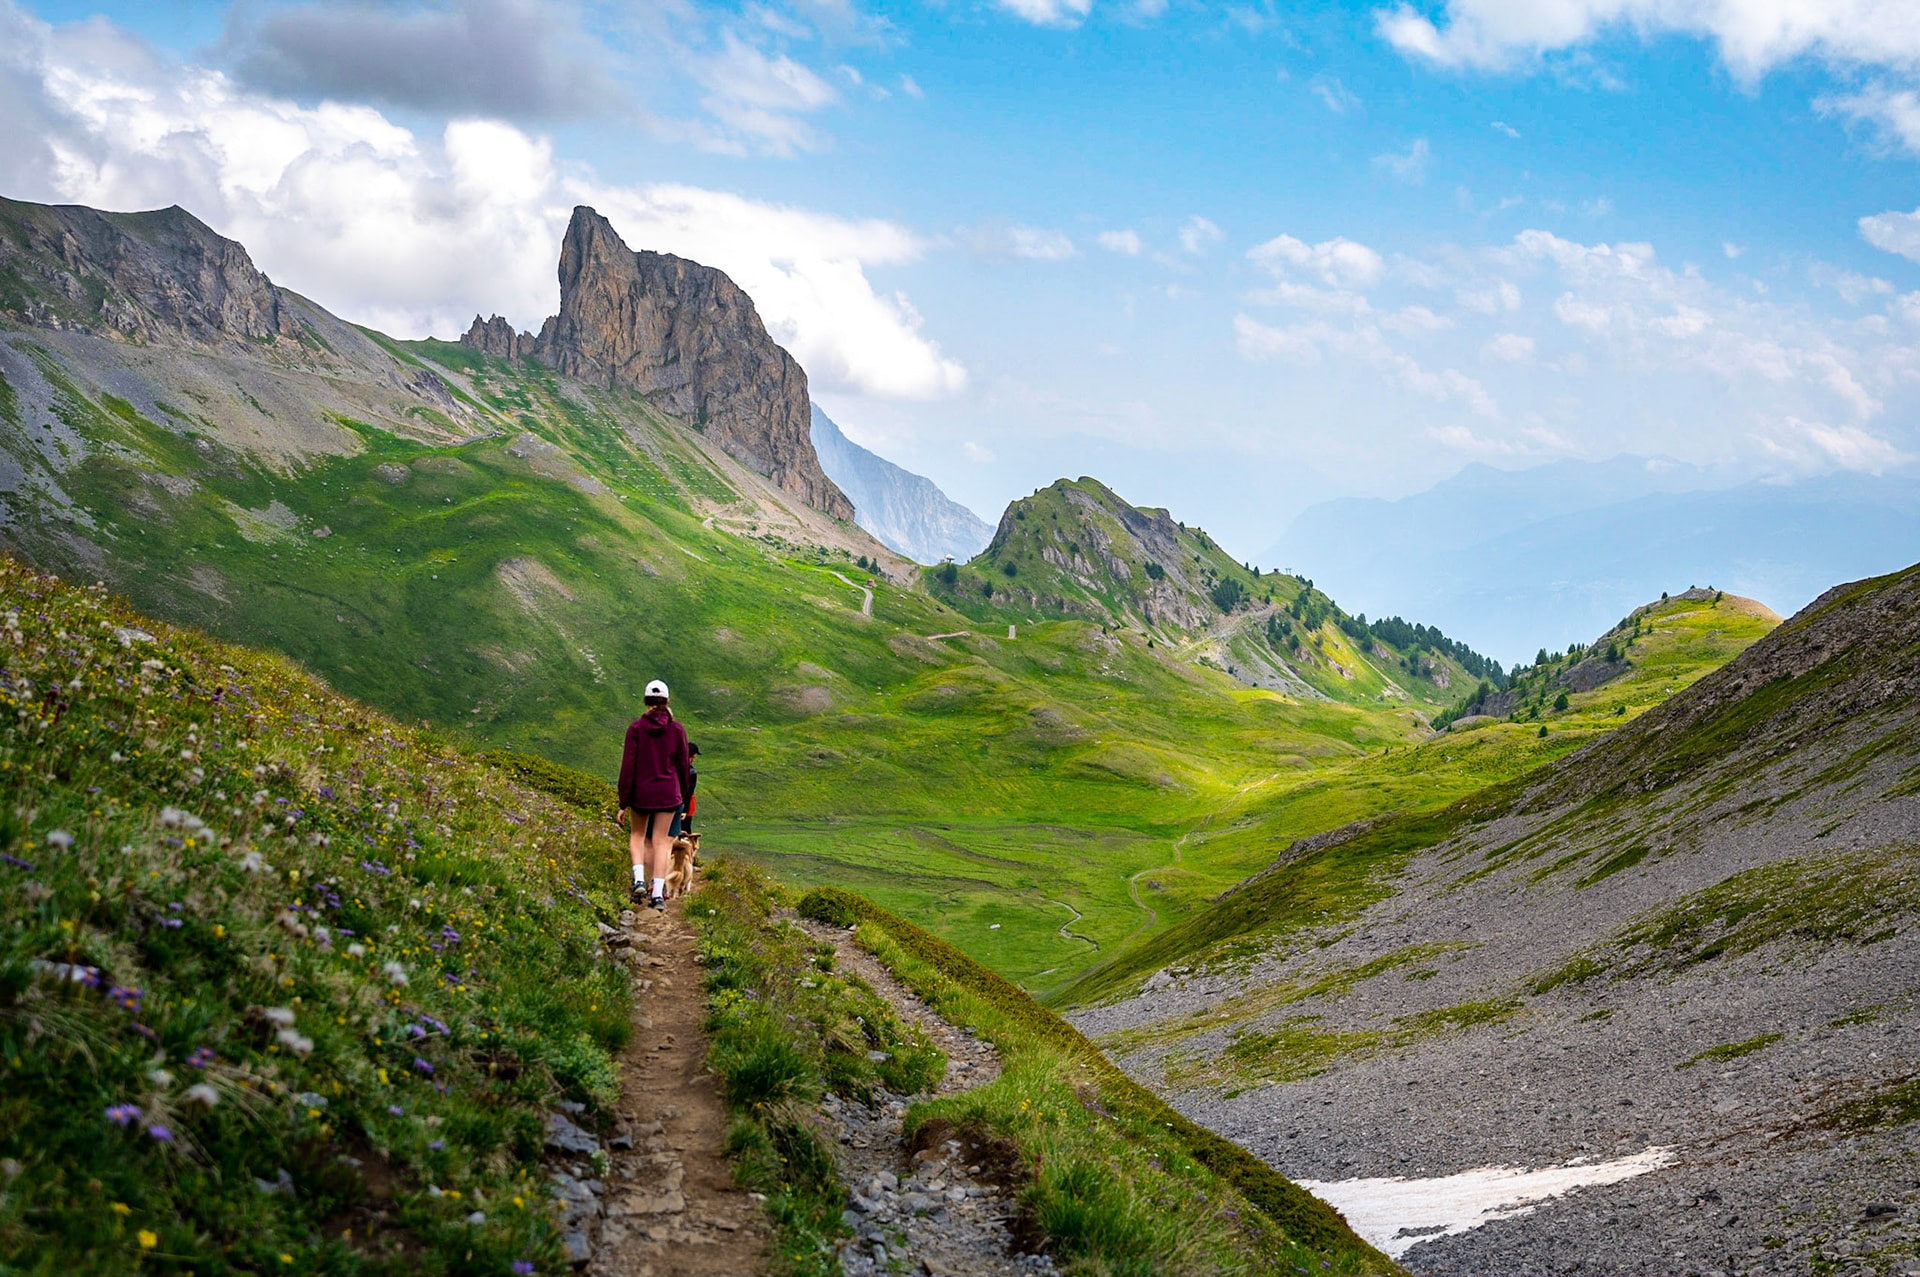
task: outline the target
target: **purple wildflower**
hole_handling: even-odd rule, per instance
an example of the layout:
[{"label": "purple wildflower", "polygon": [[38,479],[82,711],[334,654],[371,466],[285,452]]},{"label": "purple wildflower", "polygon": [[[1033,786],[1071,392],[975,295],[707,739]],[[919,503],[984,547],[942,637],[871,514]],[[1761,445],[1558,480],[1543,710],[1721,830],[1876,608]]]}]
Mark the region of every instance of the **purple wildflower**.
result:
[{"label": "purple wildflower", "polygon": [[197,1048],[187,1056],[186,1062],[189,1066],[198,1069],[204,1069],[210,1066],[216,1058],[214,1051],[210,1048],[202,1046]]},{"label": "purple wildflower", "polygon": [[125,1127],[139,1120],[141,1116],[141,1110],[138,1106],[130,1104],[109,1106],[105,1111],[105,1116],[117,1126]]},{"label": "purple wildflower", "polygon": [[420,1057],[416,1056],[413,1062],[413,1067],[422,1073],[430,1076],[434,1071],[431,1063]]},{"label": "purple wildflower", "polygon": [[363,871],[380,876],[389,876],[392,871],[379,860],[363,860],[360,867]]},{"label": "purple wildflower", "polygon": [[317,792],[322,798],[330,800],[334,798],[334,794],[330,786],[322,785]]},{"label": "purple wildflower", "polygon": [[533,1262],[528,1260],[519,1260],[513,1262],[510,1267],[513,1273],[522,1277],[535,1272],[535,1266]]},{"label": "purple wildflower", "polygon": [[34,871],[35,865],[22,859],[0,852],[0,860],[15,867],[29,871]]},{"label": "purple wildflower", "polygon": [[399,1117],[404,1115],[403,1109],[397,1105],[390,1105],[387,1110],[392,1116]]},{"label": "purple wildflower", "polygon": [[156,1141],[164,1143],[172,1141],[173,1135],[169,1128],[159,1125],[152,1125],[147,1128],[147,1134]]},{"label": "purple wildflower", "polygon": [[439,1151],[445,1148],[445,1142],[441,1140],[433,1140],[427,1146],[430,1151]]}]

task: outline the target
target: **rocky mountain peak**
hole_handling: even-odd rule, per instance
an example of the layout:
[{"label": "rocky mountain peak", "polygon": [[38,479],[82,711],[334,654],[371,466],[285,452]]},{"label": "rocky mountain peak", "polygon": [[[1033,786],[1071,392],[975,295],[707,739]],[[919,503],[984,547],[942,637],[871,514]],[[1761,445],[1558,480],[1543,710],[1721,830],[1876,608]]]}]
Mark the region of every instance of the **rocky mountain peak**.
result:
[{"label": "rocky mountain peak", "polygon": [[215,346],[267,342],[297,333],[295,320],[284,312],[280,291],[254,265],[244,247],[222,236],[178,206],[141,213],[107,213],[80,206],[47,206],[0,199],[0,309],[38,326],[94,333],[145,343]]},{"label": "rocky mountain peak", "polygon": [[605,217],[584,206],[576,208],[563,241],[559,264],[561,307],[536,336],[515,333],[504,319],[476,320],[462,342],[502,357],[531,356],[576,379],[601,386],[631,390],[710,437],[732,457],[816,509],[850,521],[855,514],[851,502],[823,472],[810,437],[811,409],[805,372],[768,334],[750,297],[722,271],[669,254],[630,250]]}]

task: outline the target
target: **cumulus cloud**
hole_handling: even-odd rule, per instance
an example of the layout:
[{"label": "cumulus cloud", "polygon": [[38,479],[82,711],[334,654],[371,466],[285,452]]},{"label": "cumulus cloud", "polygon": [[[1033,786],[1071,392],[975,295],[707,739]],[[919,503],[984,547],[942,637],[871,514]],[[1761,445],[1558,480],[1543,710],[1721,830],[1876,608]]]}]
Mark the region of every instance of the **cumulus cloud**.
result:
[{"label": "cumulus cloud", "polygon": [[1880,249],[1920,263],[1920,208],[1908,213],[1890,212],[1862,217],[1858,224],[1862,236],[1867,242]]},{"label": "cumulus cloud", "polygon": [[1377,30],[1403,54],[1443,66],[1500,69],[1571,48],[1614,31],[1628,31],[1647,37],[1674,32],[1715,42],[1723,62],[1736,76],[1749,81],[1784,63],[1807,55],[1838,65],[1909,70],[1920,65],[1920,24],[1914,21],[1910,0],[1769,0],[1765,3],[1733,3],[1723,0],[1446,0],[1439,22],[1405,2],[1375,12]]},{"label": "cumulus cloud", "polygon": [[942,353],[906,297],[876,290],[867,271],[915,260],[928,246],[913,232],[889,222],[852,220],[694,187],[665,184],[616,185],[556,162],[549,142],[504,122],[455,120],[436,135],[416,134],[369,107],[323,103],[313,108],[246,89],[221,72],[161,62],[145,45],[101,21],[53,28],[0,3],[0,118],[40,121],[38,146],[0,150],[0,184],[19,196],[130,210],[179,203],[245,245],[271,277],[351,319],[406,336],[458,332],[475,311],[504,313],[524,326],[536,325],[557,303],[554,265],[560,235],[575,203],[594,204],[634,246],[671,251],[724,269],[753,297],[768,327],[822,385],[899,399],[942,395],[964,386],[966,370]]},{"label": "cumulus cloud", "polygon": [[1101,231],[1096,237],[1096,242],[1103,248],[1111,252],[1128,256],[1138,256],[1144,249],[1143,241],[1137,232],[1131,229]]},{"label": "cumulus cloud", "polygon": [[1380,254],[1368,246],[1341,236],[1311,245],[1291,235],[1283,234],[1254,247],[1247,255],[1252,262],[1277,276],[1298,273],[1310,275],[1330,287],[1349,289],[1370,289],[1379,282],[1386,266]]},{"label": "cumulus cloud", "polygon": [[1187,254],[1196,256],[1204,254],[1211,245],[1223,238],[1224,233],[1219,226],[1203,216],[1192,215],[1178,232],[1178,239],[1182,249]]},{"label": "cumulus cloud", "polygon": [[1853,123],[1868,126],[1884,144],[1920,153],[1920,95],[1911,89],[1897,89],[1884,84],[1876,84],[1856,93],[1844,95],[1829,95],[1816,99],[1815,105],[1824,114],[1839,116]]},{"label": "cumulus cloud", "polygon": [[612,55],[583,31],[574,6],[523,0],[455,0],[442,7],[412,8],[362,3],[234,7],[223,50],[243,83],[266,92],[303,98],[360,101],[437,113],[470,114],[509,119],[550,119],[594,114],[618,103],[620,95],[606,69]]},{"label": "cumulus cloud", "polygon": [[1000,7],[1016,17],[1036,25],[1058,27],[1073,27],[1083,21],[1091,11],[1092,0],[999,0]]},{"label": "cumulus cloud", "polygon": [[1483,354],[1492,359],[1512,363],[1521,363],[1531,360],[1535,351],[1535,341],[1530,337],[1517,333],[1505,332],[1493,337],[1482,348]]},{"label": "cumulus cloud", "polygon": [[1431,155],[1430,145],[1425,138],[1413,140],[1405,152],[1391,152],[1374,157],[1373,164],[1376,169],[1388,173],[1397,180],[1414,185],[1424,184]]}]

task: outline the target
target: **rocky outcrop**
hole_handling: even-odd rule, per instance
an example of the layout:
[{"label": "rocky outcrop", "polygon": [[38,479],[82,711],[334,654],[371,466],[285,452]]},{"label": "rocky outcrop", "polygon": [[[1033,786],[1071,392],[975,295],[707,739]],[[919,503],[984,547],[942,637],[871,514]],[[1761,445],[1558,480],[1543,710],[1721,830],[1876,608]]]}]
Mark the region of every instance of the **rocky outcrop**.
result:
[{"label": "rocky outcrop", "polygon": [[489,355],[504,359],[517,359],[531,353],[536,339],[531,333],[517,333],[509,322],[497,314],[484,321],[477,313],[470,327],[460,339],[460,343]]},{"label": "rocky outcrop", "polygon": [[472,347],[510,356],[529,355],[587,384],[632,390],[714,440],[729,455],[814,508],[841,519],[853,520],[854,506],[822,470],[810,437],[810,403],[805,372],[768,334],[751,300],[724,272],[668,254],[630,250],[604,217],[584,206],[576,208],[564,240],[559,265],[560,311],[546,321],[537,337],[513,333],[503,319],[475,325],[463,340]]},{"label": "rocky outcrop", "polygon": [[280,292],[254,265],[243,246],[218,234],[178,206],[144,213],[107,213],[79,206],[47,206],[0,199],[0,310],[35,326],[105,335],[143,343],[225,346],[267,343],[299,332]]}]

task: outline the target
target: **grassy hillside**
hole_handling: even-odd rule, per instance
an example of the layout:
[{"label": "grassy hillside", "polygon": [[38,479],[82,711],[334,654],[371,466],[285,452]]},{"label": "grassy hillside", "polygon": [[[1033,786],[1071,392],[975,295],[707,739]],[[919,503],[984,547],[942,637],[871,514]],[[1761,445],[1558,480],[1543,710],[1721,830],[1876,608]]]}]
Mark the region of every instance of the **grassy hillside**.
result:
[{"label": "grassy hillside", "polygon": [[[9,452],[49,459],[46,484],[9,495],[0,542],[77,580],[104,579],[148,611],[291,656],[341,690],[477,748],[510,748],[609,776],[640,683],[663,676],[703,751],[703,811],[717,839],[799,882],[850,885],[917,917],[1006,974],[1049,991],[1244,874],[1285,837],[1432,798],[1412,771],[1374,770],[1426,736],[1424,724],[1470,694],[1472,655],[1436,637],[1361,625],[1304,579],[1255,575],[1161,513],[1135,511],[1094,483],[1055,485],[1009,514],[1010,533],[955,581],[1020,580],[1080,601],[1062,610],[948,585],[935,572],[923,588],[898,560],[861,569],[862,541],[780,501],[765,485],[638,401],[442,342],[398,343],[367,333],[402,374],[442,386],[460,421],[423,402],[400,420],[331,419],[343,448],[270,463],[199,412],[162,400],[144,409],[105,388],[103,343],[16,331],[0,431]],[[1047,554],[1092,533],[1068,532],[1068,516],[1147,530],[1123,545],[1159,545],[1160,593],[1139,557],[1094,573],[1091,595]],[[1515,774],[1542,746],[1523,741],[1461,763],[1459,782]],[[1242,837],[1246,811],[1271,798],[1283,816]],[[1190,611],[1139,614],[1154,598]],[[1233,581],[1238,599],[1210,597]]]},{"label": "grassy hillside", "polygon": [[513,783],[499,770],[339,696],[284,661],[148,621],[98,590],[71,587],[0,558],[0,709],[0,1160],[0,1252],[25,1272],[440,1272],[561,1271],[538,1163],[546,1111],[562,1100],[604,1113],[617,1097],[612,1057],[627,1035],[629,982],[601,956],[593,915],[619,906],[621,852],[606,821]]},{"label": "grassy hillside", "polygon": [[[1707,594],[1670,599],[1636,610],[1619,644],[1622,669],[1597,689],[1569,694],[1562,708],[1542,694],[1570,661],[1565,654],[1514,674],[1523,704],[1506,720],[1463,720],[1440,736],[1314,770],[1281,774],[1249,787],[1179,844],[1180,861],[1152,870],[1149,904],[1179,924],[1089,970],[1059,997],[1081,1002],[1114,996],[1162,966],[1254,951],[1293,931],[1350,916],[1390,891],[1391,877],[1409,855],[1449,834],[1475,811],[1499,809],[1502,786],[1602,738],[1711,674],[1775,628],[1773,614],[1746,601]],[[1402,813],[1375,829],[1321,852],[1291,853],[1294,841],[1385,813]],[[1212,906],[1206,902],[1256,873],[1253,881]]]},{"label": "grassy hillside", "polygon": [[853,893],[827,888],[811,891],[798,902],[801,916],[856,929],[856,939],[951,1023],[981,1035],[1000,1052],[1004,1069],[992,1082],[960,1094],[919,1104],[907,1116],[908,1131],[939,1122],[984,1141],[1011,1141],[1025,1174],[1018,1198],[1025,1222],[1047,1240],[1047,1252],[1067,1262],[1071,1271],[1111,1274],[1393,1272],[1398,1269],[1357,1237],[1337,1213],[1248,1153],[1188,1120],[1125,1076],[1080,1034],[1008,982],[927,931]]}]

